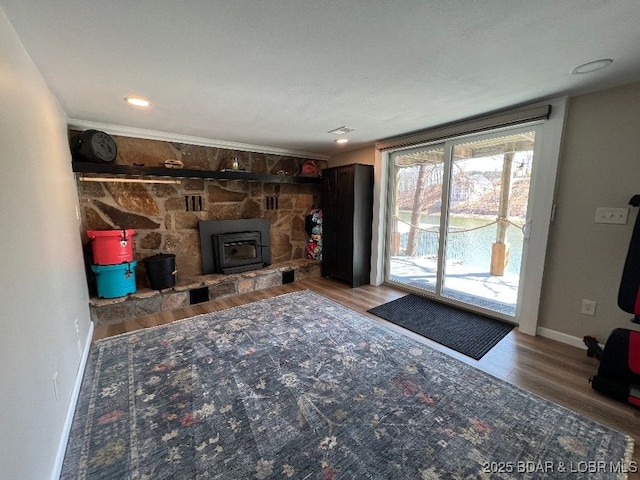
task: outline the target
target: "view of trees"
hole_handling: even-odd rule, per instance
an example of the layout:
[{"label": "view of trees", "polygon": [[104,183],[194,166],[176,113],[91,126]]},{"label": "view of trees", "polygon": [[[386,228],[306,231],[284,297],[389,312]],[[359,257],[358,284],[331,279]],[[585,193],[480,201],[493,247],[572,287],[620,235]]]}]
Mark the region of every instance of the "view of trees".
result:
[{"label": "view of trees", "polygon": [[[412,212],[410,224],[417,225],[422,214],[437,214],[440,210],[442,194],[443,163],[426,163],[398,168],[397,195],[396,199],[398,212]],[[463,216],[495,216],[499,209],[500,195],[502,180],[501,169],[480,171],[476,170],[465,171],[457,162],[454,167],[451,198],[451,213]],[[530,180],[531,151],[522,159],[514,163],[515,168],[512,176],[509,209],[509,216],[513,221],[525,220]]]}]

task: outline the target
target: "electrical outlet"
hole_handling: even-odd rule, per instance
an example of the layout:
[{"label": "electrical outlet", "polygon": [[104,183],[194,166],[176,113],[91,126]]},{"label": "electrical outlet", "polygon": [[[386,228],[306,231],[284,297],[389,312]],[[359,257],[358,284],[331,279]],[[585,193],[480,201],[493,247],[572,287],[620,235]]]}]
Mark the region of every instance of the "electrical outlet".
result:
[{"label": "electrical outlet", "polygon": [[76,318],[74,322],[76,338],[76,340],[78,340],[80,339],[80,335],[78,319]]},{"label": "electrical outlet", "polygon": [[58,401],[59,397],[58,387],[57,382],[58,372],[55,372],[53,376],[53,380],[54,396],[56,401]]},{"label": "electrical outlet", "polygon": [[595,316],[596,309],[597,303],[596,301],[586,299],[582,299],[582,303],[581,312],[582,314],[591,316]]}]

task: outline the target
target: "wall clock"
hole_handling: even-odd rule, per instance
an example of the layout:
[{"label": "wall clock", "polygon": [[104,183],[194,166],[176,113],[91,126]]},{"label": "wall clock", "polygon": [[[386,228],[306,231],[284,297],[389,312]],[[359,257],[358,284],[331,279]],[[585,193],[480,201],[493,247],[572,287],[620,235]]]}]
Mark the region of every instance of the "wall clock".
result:
[{"label": "wall clock", "polygon": [[104,132],[96,130],[86,130],[80,134],[76,142],[74,152],[74,156],[75,160],[103,163],[104,162],[110,162],[114,161],[117,155],[117,147],[115,142],[111,136]]}]

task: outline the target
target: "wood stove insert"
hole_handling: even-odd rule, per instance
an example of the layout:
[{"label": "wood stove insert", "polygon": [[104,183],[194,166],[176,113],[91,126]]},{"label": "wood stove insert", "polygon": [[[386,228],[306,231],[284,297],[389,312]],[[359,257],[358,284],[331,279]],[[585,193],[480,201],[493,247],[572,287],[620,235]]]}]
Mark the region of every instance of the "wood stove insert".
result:
[{"label": "wood stove insert", "polygon": [[270,240],[270,227],[268,219],[242,219],[238,220],[231,220],[199,222],[199,226],[204,274],[215,273],[232,274],[262,268],[271,264]]}]

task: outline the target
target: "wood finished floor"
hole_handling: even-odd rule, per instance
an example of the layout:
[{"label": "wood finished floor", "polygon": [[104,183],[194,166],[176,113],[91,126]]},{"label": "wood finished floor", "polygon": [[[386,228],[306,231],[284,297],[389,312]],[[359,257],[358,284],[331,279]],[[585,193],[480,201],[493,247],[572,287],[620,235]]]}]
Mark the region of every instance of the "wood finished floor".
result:
[{"label": "wood finished floor", "polygon": [[[598,361],[586,356],[586,351],[541,337],[533,337],[519,333],[515,329],[479,361],[474,360],[450,349],[398,327],[366,312],[370,308],[403,296],[405,292],[386,286],[374,287],[369,285],[352,289],[348,285],[324,278],[296,282],[171,311],[154,314],[117,324],[95,328],[94,340],[144,328],[168,323],[200,314],[216,311],[299,290],[309,289],[404,333],[413,338],[492,375],[580,413],[610,427],[631,435],[635,440],[633,459],[640,467],[640,409],[604,397],[591,389],[587,379],[597,371]],[[640,472],[628,474],[630,479],[640,479]]]}]

